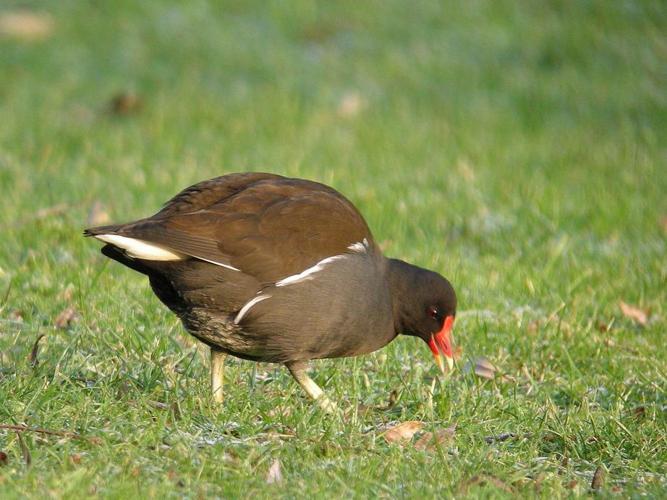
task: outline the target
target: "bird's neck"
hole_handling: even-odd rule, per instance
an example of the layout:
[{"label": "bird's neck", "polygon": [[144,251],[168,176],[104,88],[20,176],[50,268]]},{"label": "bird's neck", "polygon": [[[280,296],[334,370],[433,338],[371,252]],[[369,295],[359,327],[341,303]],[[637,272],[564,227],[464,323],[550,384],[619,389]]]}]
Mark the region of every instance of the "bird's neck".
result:
[{"label": "bird's neck", "polygon": [[400,334],[412,334],[408,331],[407,326],[416,322],[415,314],[421,313],[421,311],[416,311],[412,299],[418,289],[420,273],[422,269],[398,259],[388,259],[387,274],[392,300],[392,306],[395,331]]}]

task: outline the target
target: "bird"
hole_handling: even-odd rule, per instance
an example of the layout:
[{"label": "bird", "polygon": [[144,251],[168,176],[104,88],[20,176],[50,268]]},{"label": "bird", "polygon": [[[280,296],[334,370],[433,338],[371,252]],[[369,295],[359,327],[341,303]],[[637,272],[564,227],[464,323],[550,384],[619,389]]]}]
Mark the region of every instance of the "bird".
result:
[{"label": "bird", "polygon": [[283,363],[306,393],[326,412],[336,411],[336,405],[307,373],[310,360],[347,357],[371,353],[385,346],[400,335],[418,337],[426,343],[443,375],[453,369],[452,337],[457,301],[453,285],[438,273],[384,255],[359,210],[339,192],[323,183],[262,172],[229,173],[191,186],[174,196],[154,215],[128,223],[86,228],[83,233],[104,243],[101,254],[147,277],[157,298],[178,316],[187,331],[210,348],[212,399],[219,404],[223,401],[224,359],[228,355],[255,362]]}]

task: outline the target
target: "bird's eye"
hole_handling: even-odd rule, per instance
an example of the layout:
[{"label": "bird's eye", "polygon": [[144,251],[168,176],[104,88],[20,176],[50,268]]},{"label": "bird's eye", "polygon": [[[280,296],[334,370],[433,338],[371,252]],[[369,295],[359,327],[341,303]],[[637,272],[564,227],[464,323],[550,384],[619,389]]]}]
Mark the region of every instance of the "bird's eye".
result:
[{"label": "bird's eye", "polygon": [[439,315],[437,308],[434,306],[429,306],[427,311],[430,317],[434,318],[432,319],[437,319]]}]

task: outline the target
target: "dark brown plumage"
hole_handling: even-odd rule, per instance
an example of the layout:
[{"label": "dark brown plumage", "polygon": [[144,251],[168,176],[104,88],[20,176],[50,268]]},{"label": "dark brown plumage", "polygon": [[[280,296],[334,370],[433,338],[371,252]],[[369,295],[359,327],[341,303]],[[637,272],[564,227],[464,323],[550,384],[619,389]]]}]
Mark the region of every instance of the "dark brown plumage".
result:
[{"label": "dark brown plumage", "polygon": [[172,198],[157,214],[134,222],[87,229],[84,234],[104,241],[103,254],[148,277],[158,298],[180,317],[190,333],[210,346],[213,354],[220,352],[251,360],[285,363],[308,393],[329,409],[332,405],[303,371],[303,363],[311,359],[341,357],[369,353],[386,345],[400,333],[417,336],[427,342],[443,369],[440,353],[451,359],[449,335],[456,307],[455,292],[447,280],[437,274],[382,255],[360,213],[347,199],[331,188],[315,182],[264,173],[229,174],[191,186]]}]

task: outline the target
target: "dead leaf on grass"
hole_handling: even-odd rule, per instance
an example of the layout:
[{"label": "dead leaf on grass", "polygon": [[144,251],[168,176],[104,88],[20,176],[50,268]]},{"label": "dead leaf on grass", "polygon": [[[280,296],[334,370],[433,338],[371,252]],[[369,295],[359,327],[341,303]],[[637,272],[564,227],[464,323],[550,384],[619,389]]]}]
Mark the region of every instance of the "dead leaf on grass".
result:
[{"label": "dead leaf on grass", "polygon": [[426,432],[418,439],[414,446],[416,450],[433,451],[451,441],[452,441],[455,435],[457,424],[455,423],[448,427],[432,432]]},{"label": "dead leaf on grass", "polygon": [[74,322],[78,319],[78,314],[73,306],[69,306],[60,313],[56,318],[54,322],[55,326],[60,329],[64,329],[70,326]]},{"label": "dead leaf on grass", "polygon": [[646,407],[644,406],[638,406],[632,409],[632,416],[637,419],[641,419],[645,417],[646,415]]},{"label": "dead leaf on grass", "polygon": [[465,491],[471,486],[479,485],[481,486],[490,485],[508,493],[515,493],[512,487],[500,479],[494,476],[487,474],[479,474],[481,475],[476,475],[467,480],[462,483],[461,488]]},{"label": "dead leaf on grass", "polygon": [[126,92],[121,92],[113,96],[109,102],[109,110],[112,114],[119,115],[129,115],[140,111],[143,105],[142,101],[137,94],[133,92],[125,91]]},{"label": "dead leaf on grass", "polygon": [[598,466],[595,471],[592,480],[590,487],[594,490],[599,490],[603,486],[605,478],[605,471],[602,466]]},{"label": "dead leaf on grass", "polygon": [[268,470],[266,477],[266,484],[273,484],[282,482],[283,478],[281,468],[281,462],[276,458]]},{"label": "dead leaf on grass", "polygon": [[8,457],[6,453],[2,451],[0,451],[0,466],[4,466],[8,465],[9,459],[8,461]]},{"label": "dead leaf on grass", "polygon": [[632,320],[642,326],[645,326],[648,322],[648,311],[644,310],[632,305],[627,304],[623,301],[619,301],[619,306],[624,316]]},{"label": "dead leaf on grass", "polygon": [[6,12],[0,15],[0,35],[22,41],[36,41],[48,38],[53,33],[54,25],[52,17],[46,13],[34,12],[26,10],[19,10],[21,11]]},{"label": "dead leaf on grass", "polygon": [[389,443],[409,441],[413,437],[415,433],[422,429],[424,424],[419,421],[405,421],[385,431],[384,436],[385,440]]},{"label": "dead leaf on grass", "polygon": [[474,366],[469,362],[464,366],[464,371],[468,372],[472,370],[478,376],[492,381],[495,377],[497,369],[486,357],[479,357],[474,360]]}]

